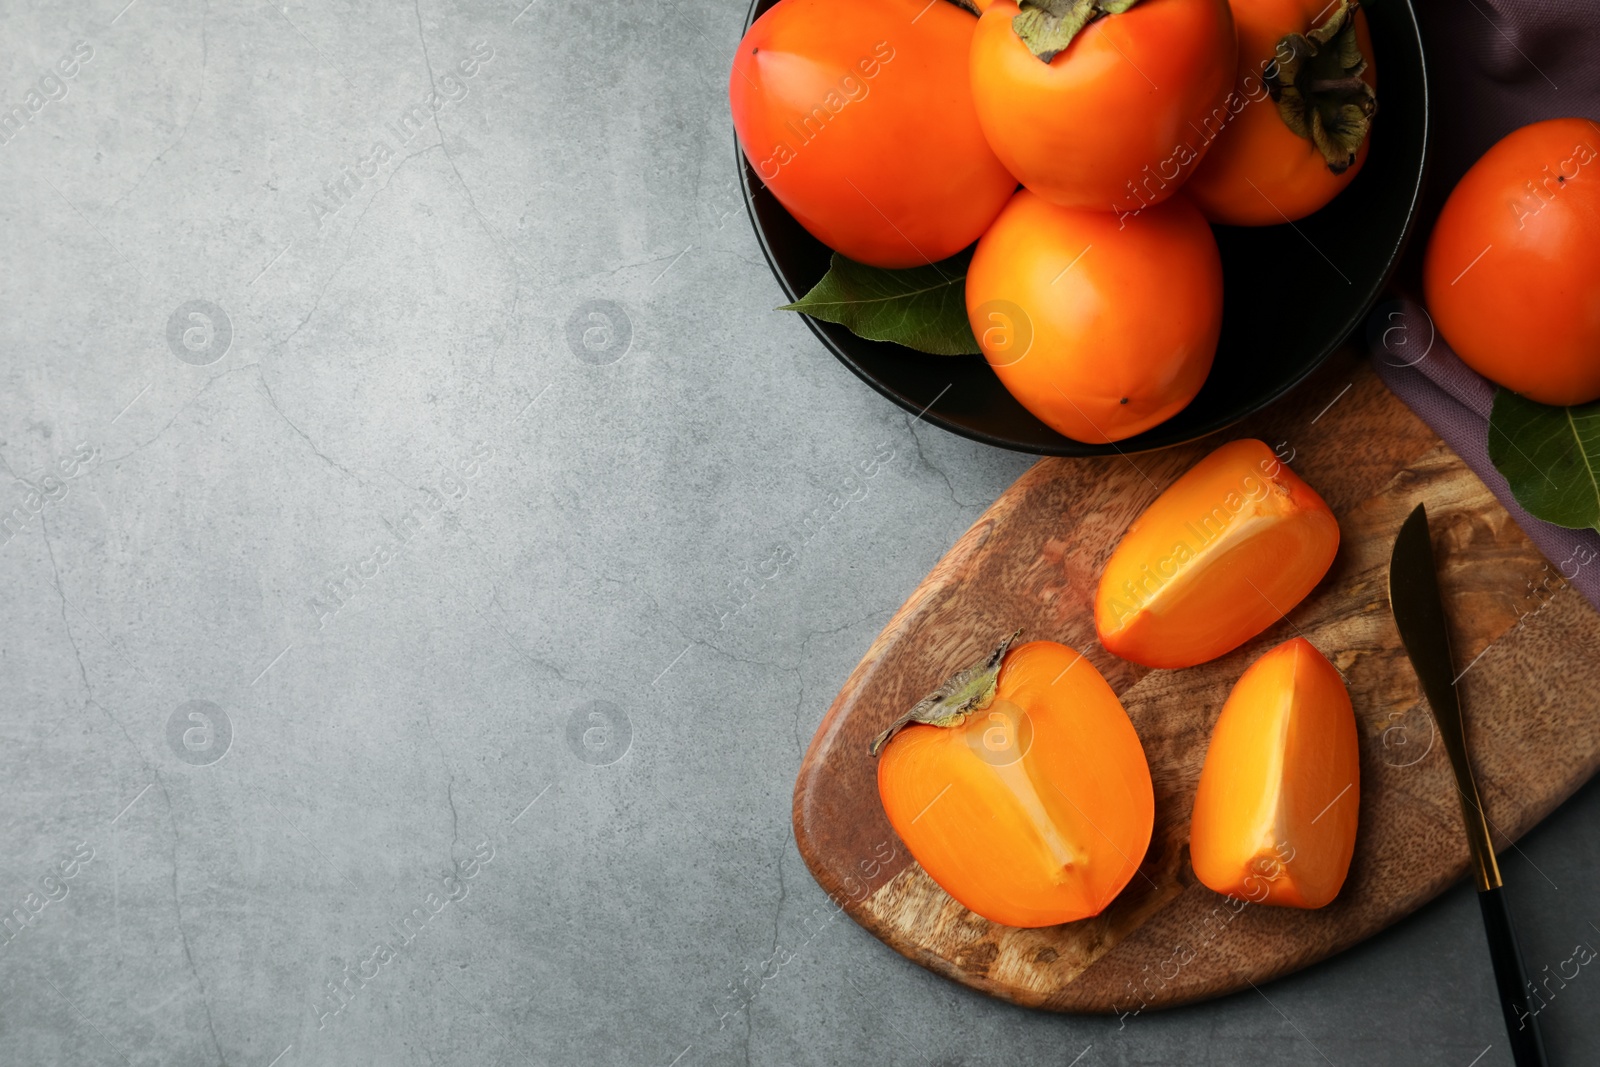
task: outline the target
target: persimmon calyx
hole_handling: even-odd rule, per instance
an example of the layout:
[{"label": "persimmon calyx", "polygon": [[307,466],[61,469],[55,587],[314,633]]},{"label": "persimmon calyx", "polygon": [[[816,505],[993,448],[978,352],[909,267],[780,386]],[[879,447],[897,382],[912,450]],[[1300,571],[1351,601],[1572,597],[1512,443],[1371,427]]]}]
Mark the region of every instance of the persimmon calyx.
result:
[{"label": "persimmon calyx", "polygon": [[962,724],[972,712],[986,709],[995,698],[1001,661],[1023,631],[1019,629],[1002,639],[994,651],[985,658],[957,671],[875,737],[869,748],[869,755],[876,757],[891,738],[908,725],[918,723],[948,728]]},{"label": "persimmon calyx", "polygon": [[1377,106],[1375,90],[1360,77],[1369,66],[1356,35],[1357,4],[1349,0],[1338,0],[1331,15],[1307,34],[1290,33],[1279,42],[1275,60],[1263,78],[1285,124],[1297,135],[1312,142],[1323,156],[1332,174],[1341,174],[1354,164],[1359,149],[1367,138]]},{"label": "persimmon calyx", "polygon": [[1105,16],[1124,13],[1140,0],[1019,0],[1020,13],[1012,19],[1013,30],[1037,58],[1046,63],[1068,47],[1074,38],[1089,24]]},{"label": "persimmon calyx", "polygon": [[981,11],[977,5],[976,0],[946,0],[951,4],[976,16],[981,15]]}]

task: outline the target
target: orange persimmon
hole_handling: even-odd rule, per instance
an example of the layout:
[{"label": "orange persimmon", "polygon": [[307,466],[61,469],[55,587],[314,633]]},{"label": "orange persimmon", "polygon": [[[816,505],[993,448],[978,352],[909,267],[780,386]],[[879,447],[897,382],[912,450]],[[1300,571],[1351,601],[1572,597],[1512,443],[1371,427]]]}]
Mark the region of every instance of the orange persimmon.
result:
[{"label": "orange persimmon", "polygon": [[1305,639],[1296,637],[1272,649],[1252,664],[1235,685],[1214,728],[1196,794],[1190,830],[1190,860],[1198,880],[1218,893],[1255,902],[1316,909],[1335,899],[1346,878],[1354,849],[1359,810],[1359,751],[1352,703],[1338,670]]},{"label": "orange persimmon", "polygon": [[950,895],[972,911],[995,922],[1018,927],[1047,926],[1093,916],[1103,910],[1135,874],[1150,842],[1154,812],[1152,781],[1143,749],[1127,714],[1102,675],[1077,652],[1056,642],[1035,641],[1008,652],[1009,637],[988,660],[963,670],[891,726],[877,739],[879,792],[890,822],[917,861]]},{"label": "orange persimmon", "polygon": [[1600,272],[1600,126],[1588,118],[1551,118],[1516,129],[1491,147],[1461,178],[1438,216],[1426,252],[1422,277],[1427,307],[1442,337],[1466,365],[1499,385],[1546,406],[1578,406],[1600,399],[1600,302],[1595,281]]},{"label": "orange persimmon", "polygon": [[979,125],[969,86],[969,52],[978,20],[952,3],[917,0],[779,0],[749,27],[736,52],[728,84],[730,110],[741,150],[768,190],[807,231],[834,250],[858,262],[886,268],[906,268],[943,260],[971,244],[987,229],[1018,184],[992,151]]},{"label": "orange persimmon", "polygon": [[1174,668],[1198,665],[1229,652],[1280,619],[1315,587],[1332,564],[1339,542],[1339,526],[1327,504],[1259,439],[1239,439],[1217,448],[1166,489],[1132,524],[1106,564],[1095,598],[1095,624],[1102,646],[1120,657],[1149,667]]},{"label": "orange persimmon", "polygon": [[1233,4],[1239,43],[1239,81],[1226,106],[1207,120],[1202,136],[1216,139],[1184,190],[1212,222],[1243,226],[1276,225],[1305,217],[1322,208],[1353,181],[1366,159],[1376,101],[1376,70],[1365,13],[1350,0],[1237,0]]},{"label": "orange persimmon", "polygon": [[987,361],[1008,391],[1034,416],[1064,436],[1087,443],[1116,442],[1146,431],[1182,411],[1199,392],[1211,368],[1223,320],[1223,264],[1212,231],[1199,211],[1181,195],[1124,220],[1108,212],[1058,207],[1025,189],[1018,191],[978,243],[968,270],[964,291],[970,324]]},{"label": "orange persimmon", "polygon": [[971,39],[971,96],[982,131],[1004,166],[1031,191],[1051,203],[1131,217],[1169,198],[1187,180],[1209,145],[1195,134],[1225,105],[1237,65],[1237,38],[1227,0],[1145,0],[1136,4],[1064,4],[994,0],[985,8]]}]

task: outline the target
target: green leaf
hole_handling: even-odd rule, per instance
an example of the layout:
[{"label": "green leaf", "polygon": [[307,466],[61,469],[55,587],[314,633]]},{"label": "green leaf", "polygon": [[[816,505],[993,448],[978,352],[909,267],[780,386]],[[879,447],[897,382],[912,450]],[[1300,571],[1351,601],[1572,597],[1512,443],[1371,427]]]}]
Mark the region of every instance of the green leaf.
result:
[{"label": "green leaf", "polygon": [[978,354],[980,350],[970,327],[965,304],[965,276],[970,254],[963,253],[934,265],[895,270],[866,266],[834,252],[828,272],[801,300],[778,309],[796,311],[845,326],[857,335],[871,340],[886,341],[934,355]]},{"label": "green leaf", "polygon": [[1542,405],[1503,388],[1496,393],[1489,424],[1488,444],[1491,461],[1507,480],[1518,503],[1536,517],[1566,528],[1600,528],[1600,402],[1567,408]]}]

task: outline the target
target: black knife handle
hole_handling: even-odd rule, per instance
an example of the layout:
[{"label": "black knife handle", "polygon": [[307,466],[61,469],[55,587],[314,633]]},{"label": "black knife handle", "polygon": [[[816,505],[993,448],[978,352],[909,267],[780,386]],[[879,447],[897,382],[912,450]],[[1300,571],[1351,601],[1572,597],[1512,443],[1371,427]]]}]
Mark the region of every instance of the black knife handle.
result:
[{"label": "black knife handle", "polygon": [[1548,1067],[1544,1045],[1537,1022],[1537,1012],[1530,1005],[1528,992],[1530,985],[1503,887],[1496,887],[1478,892],[1494,970],[1514,1061],[1516,1067]]}]

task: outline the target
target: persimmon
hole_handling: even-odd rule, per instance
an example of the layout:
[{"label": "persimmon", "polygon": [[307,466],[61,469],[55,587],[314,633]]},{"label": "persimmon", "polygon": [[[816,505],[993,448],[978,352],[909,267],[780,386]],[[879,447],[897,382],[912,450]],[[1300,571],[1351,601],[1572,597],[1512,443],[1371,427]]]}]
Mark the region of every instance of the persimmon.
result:
[{"label": "persimmon", "polygon": [[1008,651],[1015,633],[986,660],[961,671],[899,719],[875,741],[880,796],[890,822],[919,864],[959,903],[986,918],[1012,927],[1040,927],[1081,919],[1101,912],[1134,876],[1150,843],[1154,814],[1153,786],[1144,751],[1124,708],[1099,672],[1074,650],[1055,642],[1034,641]]},{"label": "persimmon", "polygon": [[1059,207],[1025,189],[1018,191],[978,244],[967,274],[965,294],[970,323],[983,354],[1009,392],[1038,419],[1073,440],[1094,443],[1116,442],[1155,426],[1181,411],[1200,390],[1212,364],[1221,327],[1223,282],[1220,254],[1209,226],[1197,210],[1181,196],[1123,220],[1110,213]]},{"label": "persimmon", "polygon": [[1095,624],[1102,646],[1120,657],[1153,668],[1191,667],[1228,653],[1281,618],[1316,586],[1331,566],[1339,544],[1339,524],[1323,499],[1258,439],[1238,439],[1215,449],[1159,495],[1129,527],[1105,566],[1095,597]]},{"label": "persimmon", "polygon": [[1488,378],[1539,403],[1568,407],[1600,399],[1600,160],[1600,125],[1585,118],[1560,118],[1521,127],[1494,145],[1472,166],[1451,193],[1437,221],[1424,260],[1424,285],[1427,307],[1441,335],[1468,366]]},{"label": "persimmon", "polygon": [[858,262],[891,269],[917,266],[949,257],[979,238],[1017,186],[988,145],[978,125],[968,86],[968,63],[975,16],[950,3],[921,0],[781,0],[752,24],[740,43],[729,79],[729,98],[739,145],[763,182],[796,220],[824,244]]},{"label": "persimmon", "polygon": [[1101,211],[1135,212],[1167,199],[1183,184],[1208,147],[1195,135],[1208,116],[1223,105],[1237,69],[1237,42],[1228,0],[1021,0],[995,0],[984,9],[972,40],[971,92],[982,129],[1004,165],[1028,188],[1055,204]]},{"label": "persimmon", "polygon": [[1376,70],[1366,16],[1352,0],[1233,0],[1239,43],[1238,80],[1223,112],[1203,124],[1203,134],[1213,143],[1184,190],[1208,218],[1219,223],[1247,226],[1273,225],[1302,218],[1325,206],[1355,178],[1367,156],[1371,123],[1376,110]]},{"label": "persimmon", "polygon": [[1304,638],[1296,637],[1268,651],[1247,669],[1233,688],[1214,727],[1196,794],[1190,830],[1190,857],[1195,874],[1203,884],[1224,895],[1269,904],[1318,909],[1334,899],[1345,881],[1354,849],[1359,813],[1359,754],[1356,724],[1348,692],[1336,668]]}]

